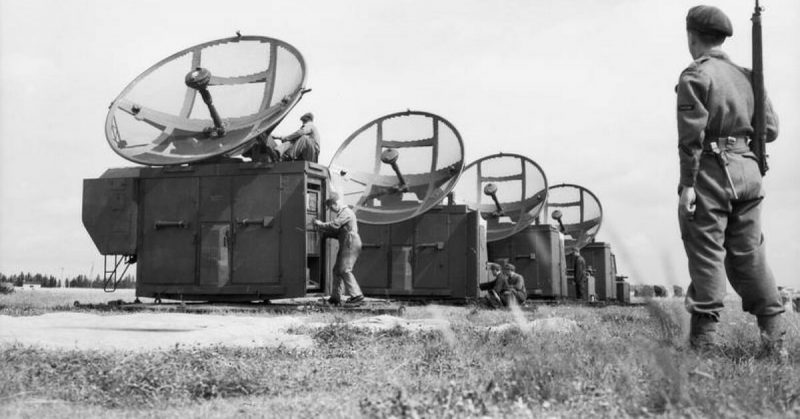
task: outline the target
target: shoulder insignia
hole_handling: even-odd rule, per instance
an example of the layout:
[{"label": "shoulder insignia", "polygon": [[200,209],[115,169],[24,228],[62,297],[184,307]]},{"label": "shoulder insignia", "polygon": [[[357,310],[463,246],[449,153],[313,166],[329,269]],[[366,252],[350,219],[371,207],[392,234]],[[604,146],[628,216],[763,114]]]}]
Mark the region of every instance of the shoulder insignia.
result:
[{"label": "shoulder insignia", "polygon": [[682,105],[678,105],[678,110],[681,111],[690,111],[695,109],[695,105],[691,104],[680,104]]}]

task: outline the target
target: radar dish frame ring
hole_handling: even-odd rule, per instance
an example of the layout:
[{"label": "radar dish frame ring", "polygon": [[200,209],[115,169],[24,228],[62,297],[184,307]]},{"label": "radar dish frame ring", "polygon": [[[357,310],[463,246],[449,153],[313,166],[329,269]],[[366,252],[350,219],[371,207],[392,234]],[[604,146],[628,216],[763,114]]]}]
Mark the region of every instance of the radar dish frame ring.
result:
[{"label": "radar dish frame ring", "polygon": [[[596,195],[592,191],[585,187],[576,184],[566,183],[562,183],[557,185],[552,186],[547,190],[563,187],[570,187],[578,189],[589,194],[595,201],[597,203],[600,215],[590,220],[599,219],[596,226],[598,232],[602,226],[602,222],[604,217],[604,213],[602,203]],[[579,246],[579,249],[581,249],[590,243],[588,241]],[[548,201],[544,206],[549,209],[552,204]],[[578,246],[579,240],[576,239],[572,247]],[[592,238],[596,237],[596,232],[592,237]],[[570,249],[566,249],[568,254]],[[550,223],[550,220],[546,220]]]},{"label": "radar dish frame ring", "polygon": [[[539,210],[535,215],[531,215],[529,222],[523,227],[517,227],[515,222],[515,227],[509,228],[510,232],[498,237],[489,238],[489,229],[487,223],[487,242],[492,242],[502,240],[512,236],[518,233],[532,224],[536,218],[546,206],[549,196],[549,188],[546,174],[541,166],[529,157],[515,153],[505,153],[501,152],[477,159],[465,167],[463,171],[465,173],[475,165],[488,160],[497,158],[508,157],[516,158],[523,162],[522,166],[523,170],[520,174],[522,177],[523,183],[522,190],[524,191],[525,184],[524,173],[525,162],[531,163],[541,174],[544,181],[544,188],[536,193],[530,198],[536,197],[539,193],[544,192],[544,196],[541,201],[532,207],[532,209],[539,205]],[[481,196],[483,193],[481,186],[481,172],[477,173],[477,196]],[[479,207],[471,209],[478,211],[483,216],[482,212]],[[514,203],[521,203],[531,198],[523,199]]]},{"label": "radar dish frame ring", "polygon": [[[426,117],[436,122],[441,122],[452,131],[458,143],[460,156],[459,162],[450,166],[457,165],[457,172],[444,183],[450,184],[442,192],[436,203],[426,203],[437,189],[432,182],[428,184],[428,188],[425,197],[417,208],[410,215],[384,221],[367,220],[360,217],[358,221],[373,225],[388,225],[398,223],[412,219],[429,210],[444,199],[456,187],[459,178],[464,170],[464,145],[462,136],[453,124],[446,119],[434,113],[409,109],[404,111],[396,112],[378,117],[363,125],[347,137],[334,154],[329,165],[332,175],[331,182],[335,184],[334,178],[342,175],[336,175],[334,169],[336,161],[354,140],[366,130],[382,121],[405,116],[414,115]],[[375,163],[372,174],[377,174],[381,169],[380,151],[375,157]],[[359,211],[368,211],[372,210],[356,204],[353,208],[357,216]],[[432,167],[436,164],[438,146],[434,148],[434,152],[431,158]],[[376,146],[376,150],[392,147],[382,145],[382,140],[378,140]],[[408,208],[400,210],[386,210],[384,214],[395,212],[409,212]],[[369,190],[374,183],[365,184],[365,191]],[[438,144],[437,128],[434,135]],[[428,174],[435,172],[434,167]]]},{"label": "radar dish frame ring", "polygon": [[[125,159],[134,163],[150,166],[170,166],[191,163],[223,155],[232,155],[246,148],[258,135],[276,126],[290,112],[303,96],[307,80],[307,67],[305,59],[298,49],[286,42],[276,38],[253,35],[237,36],[217,39],[192,46],[179,51],[159,61],[148,68],[131,81],[116,97],[109,106],[105,124],[106,139],[114,152]],[[119,138],[114,113],[119,107],[120,103],[125,97],[139,82],[159,68],[175,59],[192,53],[192,69],[200,63],[200,56],[197,52],[212,46],[241,42],[242,41],[256,41],[270,44],[270,63],[275,63],[277,47],[281,47],[287,50],[297,59],[302,73],[302,77],[297,90],[292,94],[288,102],[282,103],[283,109],[276,113],[277,117],[270,115],[259,119],[253,123],[253,128],[268,119],[273,118],[273,122],[259,129],[254,131],[239,144],[212,155],[178,162],[161,164],[147,163],[135,159],[120,152],[112,142],[112,138]],[[186,118],[191,111],[197,95],[196,91],[189,99],[191,89],[187,89],[180,112],[176,117]],[[219,79],[238,79],[247,80],[247,76],[222,77]],[[263,102],[259,114],[270,109]],[[267,70],[272,73],[273,83],[275,74],[274,66]],[[161,132],[173,131],[176,127],[169,127]],[[275,89],[273,84],[269,89]]]}]

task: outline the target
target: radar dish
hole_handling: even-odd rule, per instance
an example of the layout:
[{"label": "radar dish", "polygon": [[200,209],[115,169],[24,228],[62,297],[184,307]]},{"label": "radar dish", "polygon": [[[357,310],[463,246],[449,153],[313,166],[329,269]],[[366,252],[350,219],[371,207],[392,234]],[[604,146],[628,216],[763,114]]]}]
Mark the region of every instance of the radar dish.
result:
[{"label": "radar dish", "polygon": [[346,204],[353,207],[359,221],[371,224],[392,224],[410,219],[427,211],[438,204],[454,187],[463,168],[463,144],[460,134],[450,122],[435,114],[411,110],[384,116],[366,124],[348,137],[335,153],[330,165],[331,178],[334,189],[341,193]]},{"label": "radar dish", "polygon": [[110,105],[105,125],[106,138],[113,150],[125,159],[147,165],[173,165],[193,162],[238,151],[255,136],[274,127],[300,99],[305,90],[306,68],[304,59],[294,47],[280,40],[258,36],[239,36],[207,42],[185,49],[158,62],[132,81]]},{"label": "radar dish", "polygon": [[546,176],[541,168],[532,160],[522,155],[500,153],[481,158],[467,166],[455,191],[455,199],[478,211],[487,222],[487,241],[492,242],[509,237],[527,228],[536,218],[546,201],[548,188]]},{"label": "radar dish", "polygon": [[571,184],[561,184],[549,188],[549,194],[546,206],[547,220],[565,234],[565,248],[569,254],[572,248],[576,247],[580,249],[592,241],[600,229],[603,213],[601,204],[597,197],[589,190],[580,186]]}]

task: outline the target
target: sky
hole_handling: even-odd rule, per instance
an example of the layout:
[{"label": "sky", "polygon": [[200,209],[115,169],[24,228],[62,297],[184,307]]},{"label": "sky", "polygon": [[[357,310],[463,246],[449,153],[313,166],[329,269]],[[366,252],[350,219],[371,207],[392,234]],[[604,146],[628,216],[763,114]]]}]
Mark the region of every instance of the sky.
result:
[{"label": "sky", "polygon": [[[463,0],[325,1],[84,1],[0,0],[0,272],[8,274],[22,271],[62,276],[102,274],[103,260],[81,223],[82,179],[99,177],[107,168],[133,166],[110,149],[102,129],[109,104],[129,82],[159,60],[193,45],[241,33],[277,38],[296,46],[308,64],[307,87],[312,88],[275,131],[279,135],[296,130],[300,114],[312,110],[323,140],[320,161],[327,164],[340,144],[356,129],[382,115],[410,109],[436,113],[454,124],[464,140],[466,163],[497,152],[524,154],[542,167],[550,185],[573,183],[591,190],[603,204],[604,218],[597,240],[611,243],[620,270],[633,283],[689,286],[688,269],[677,225],[678,154],[674,87],[681,71],[692,61],[686,46],[685,14],[697,1],[626,0],[492,1]],[[779,139],[768,146],[771,170],[765,179],[766,197],[763,206],[763,227],[769,260],[779,285],[800,288],[795,262],[800,254],[800,186],[800,99],[800,24],[800,3],[796,0],[763,0],[765,84],[782,124]],[[726,11],[734,26],[734,35],[722,46],[734,62],[750,67],[750,22],[752,1],[705,1]]]}]

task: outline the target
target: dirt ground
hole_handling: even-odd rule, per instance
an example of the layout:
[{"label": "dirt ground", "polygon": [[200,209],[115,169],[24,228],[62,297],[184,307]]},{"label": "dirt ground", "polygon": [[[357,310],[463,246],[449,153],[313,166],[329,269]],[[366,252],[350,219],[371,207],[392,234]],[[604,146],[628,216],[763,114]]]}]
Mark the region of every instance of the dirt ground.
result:
[{"label": "dirt ground", "polygon": [[[282,347],[301,350],[314,348],[313,333],[315,329],[346,319],[348,326],[373,331],[384,330],[399,327],[412,331],[440,330],[447,334],[451,328],[447,317],[454,311],[463,317],[466,309],[431,305],[411,308],[411,315],[339,315],[335,313],[323,315],[293,311],[286,314],[247,312],[243,311],[208,313],[143,311],[137,312],[77,311],[54,311],[32,316],[0,315],[0,345],[19,344],[54,349],[66,349],[112,351],[137,351],[160,350],[181,347],[233,346],[242,347]],[[133,290],[121,290],[114,294],[106,294],[99,290],[43,289],[20,289],[12,296],[4,296],[18,304],[40,307],[58,306],[73,300],[83,303],[100,304],[119,298],[129,300],[133,298]],[[570,333],[578,327],[574,321],[556,317],[528,320],[519,312],[511,323],[496,324],[486,328],[491,332],[501,332],[512,327],[549,330]],[[290,299],[283,302],[307,304],[316,299]]]},{"label": "dirt ground", "polygon": [[[310,332],[329,323],[311,321],[306,315],[280,315],[258,316],[174,313],[101,314],[78,312],[54,312],[36,316],[0,316],[0,344],[21,344],[56,349],[99,350],[117,351],[122,350],[139,351],[167,349],[177,346],[201,346],[282,347],[293,349],[311,349],[314,345]],[[442,319],[408,319],[387,315],[360,317],[350,321],[349,326],[375,331],[399,326],[414,331],[448,328],[447,322]]]},{"label": "dirt ground", "polygon": [[20,317],[0,316],[0,343],[15,343],[52,348],[88,350],[141,350],[164,349],[179,346],[210,346],[214,345],[274,347],[283,346],[297,349],[310,348],[314,343],[308,335],[288,333],[291,329],[303,325],[302,319],[290,316],[256,317],[176,313],[143,313],[112,315],[103,315],[90,313],[55,312],[41,315]]},{"label": "dirt ground", "polygon": [[[20,344],[55,349],[100,350],[117,351],[142,351],[197,346],[283,347],[291,349],[311,349],[314,345],[310,332],[329,323],[316,322],[303,315],[280,315],[258,316],[174,313],[102,314],[79,312],[54,312],[36,316],[0,316],[0,344]],[[425,319],[410,319],[388,315],[359,317],[348,322],[350,326],[374,331],[401,327],[412,331],[447,330],[449,325],[446,319],[436,316]],[[501,331],[511,327],[542,328],[567,332],[573,331],[575,327],[574,321],[558,318],[549,318],[518,325],[506,324],[488,328],[492,331]]]}]

